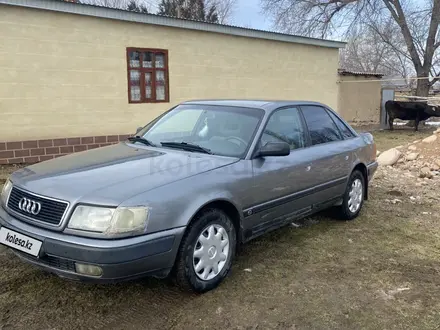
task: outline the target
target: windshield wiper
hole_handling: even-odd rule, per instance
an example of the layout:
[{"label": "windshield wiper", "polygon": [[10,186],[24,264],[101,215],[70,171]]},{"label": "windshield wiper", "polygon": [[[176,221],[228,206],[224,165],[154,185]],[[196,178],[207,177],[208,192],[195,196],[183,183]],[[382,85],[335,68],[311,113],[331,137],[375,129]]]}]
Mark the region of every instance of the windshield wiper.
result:
[{"label": "windshield wiper", "polygon": [[188,151],[192,151],[204,153],[208,154],[212,154],[211,150],[200,146],[196,144],[193,144],[185,142],[161,142],[161,145],[165,147],[176,148]]},{"label": "windshield wiper", "polygon": [[155,146],[154,143],[153,143],[147,139],[144,138],[139,136],[132,136],[134,137],[129,137],[128,140],[132,142],[139,142],[144,144],[148,146]]}]

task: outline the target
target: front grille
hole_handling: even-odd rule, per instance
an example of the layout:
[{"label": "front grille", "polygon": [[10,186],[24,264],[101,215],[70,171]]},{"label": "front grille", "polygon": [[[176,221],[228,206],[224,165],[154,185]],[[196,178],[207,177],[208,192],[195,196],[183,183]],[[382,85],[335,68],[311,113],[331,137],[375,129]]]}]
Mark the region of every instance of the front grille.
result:
[{"label": "front grille", "polygon": [[19,251],[13,251],[18,254],[25,259],[27,259],[36,263],[48,266],[54,268],[67,271],[74,272],[75,272],[75,264],[73,261],[53,256],[46,255],[40,258],[37,258],[33,256],[23,253]]},{"label": "front grille", "polygon": [[[48,224],[55,225],[59,225],[69,203],[65,202],[56,201],[42,197],[36,196],[32,194],[25,192],[20,189],[13,187],[10,193],[9,199],[7,205],[9,209],[19,214],[27,217],[31,219],[43,222]],[[19,208],[19,204],[23,197],[33,201],[37,202],[41,204],[41,208],[38,214],[35,215],[30,212],[23,211]]]}]

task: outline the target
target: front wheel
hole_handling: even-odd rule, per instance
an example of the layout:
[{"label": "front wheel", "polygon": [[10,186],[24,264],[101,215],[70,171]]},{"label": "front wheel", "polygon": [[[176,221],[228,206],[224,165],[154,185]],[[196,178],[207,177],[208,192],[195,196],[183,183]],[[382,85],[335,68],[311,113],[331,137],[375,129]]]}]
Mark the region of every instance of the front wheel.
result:
[{"label": "front wheel", "polygon": [[222,211],[218,209],[208,209],[199,214],[189,226],[183,239],[178,253],[175,270],[175,278],[178,286],[185,290],[200,293],[206,292],[213,289],[219,285],[227,275],[230,270],[235,252],[236,244],[236,233],[234,225],[228,216]]},{"label": "front wheel", "polygon": [[343,199],[342,205],[339,206],[339,215],[341,219],[346,220],[352,220],[356,218],[359,214],[363,205],[365,196],[365,184],[366,184],[364,176],[360,171],[356,170],[351,174],[349,179]]}]

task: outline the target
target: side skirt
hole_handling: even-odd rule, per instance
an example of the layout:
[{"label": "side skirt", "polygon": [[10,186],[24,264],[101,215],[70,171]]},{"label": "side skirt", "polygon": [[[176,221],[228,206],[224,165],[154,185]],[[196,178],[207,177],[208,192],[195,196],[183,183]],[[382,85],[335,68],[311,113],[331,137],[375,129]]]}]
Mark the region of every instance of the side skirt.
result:
[{"label": "side skirt", "polygon": [[314,204],[308,207],[298,210],[296,210],[287,214],[259,224],[246,231],[245,234],[244,243],[254,239],[267,233],[288,225],[293,222],[299,220],[323,210],[328,209],[328,208],[342,203],[342,196],[339,196],[318,204]]}]

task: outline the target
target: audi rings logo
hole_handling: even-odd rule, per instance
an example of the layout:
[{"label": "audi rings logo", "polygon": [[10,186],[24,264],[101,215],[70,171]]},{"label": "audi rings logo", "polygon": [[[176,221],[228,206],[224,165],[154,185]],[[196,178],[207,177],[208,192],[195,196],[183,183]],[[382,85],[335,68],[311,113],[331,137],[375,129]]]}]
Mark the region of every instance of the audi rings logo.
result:
[{"label": "audi rings logo", "polygon": [[39,213],[41,210],[41,203],[29,199],[24,197],[25,198],[20,199],[19,203],[18,204],[19,209],[30,214],[35,215],[39,214]]}]

